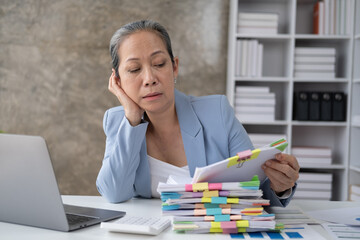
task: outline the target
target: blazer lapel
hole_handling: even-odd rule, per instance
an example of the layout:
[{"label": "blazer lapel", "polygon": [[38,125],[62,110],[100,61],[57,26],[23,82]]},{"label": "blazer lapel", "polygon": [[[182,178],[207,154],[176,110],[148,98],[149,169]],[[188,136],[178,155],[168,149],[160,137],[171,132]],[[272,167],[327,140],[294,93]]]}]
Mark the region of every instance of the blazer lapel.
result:
[{"label": "blazer lapel", "polygon": [[190,101],[189,97],[175,89],[175,105],[178,118],[181,130],[182,138],[186,156],[191,176],[193,176],[195,171],[195,167],[202,167],[207,165],[205,150],[204,142],[204,138],[202,126],[197,116],[194,111]]}]

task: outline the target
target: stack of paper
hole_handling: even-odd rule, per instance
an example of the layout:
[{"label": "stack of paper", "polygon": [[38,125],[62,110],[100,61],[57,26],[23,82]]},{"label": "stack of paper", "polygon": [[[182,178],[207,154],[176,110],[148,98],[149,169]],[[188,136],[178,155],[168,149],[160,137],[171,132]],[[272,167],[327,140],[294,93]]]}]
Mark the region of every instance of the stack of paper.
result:
[{"label": "stack of paper", "polygon": [[272,13],[248,13],[240,12],[238,15],[238,33],[241,34],[277,34],[278,30],[278,14]]},{"label": "stack of paper", "polygon": [[251,181],[241,182],[208,183],[206,182],[191,184],[171,184],[159,183],[158,187],[158,191],[161,195],[163,215],[169,215],[174,216],[173,221],[173,231],[184,233],[233,233],[244,232],[265,231],[271,229],[275,229],[275,215],[264,212],[263,206],[269,206],[269,201],[262,198],[262,190],[259,189],[260,183],[258,176],[254,176]]},{"label": "stack of paper", "polygon": [[296,157],[298,161],[300,166],[310,165],[314,165],[318,166],[319,164],[324,165],[331,165],[332,161],[332,152],[331,148],[327,147],[305,147],[295,146],[293,147],[292,148],[292,154]]},{"label": "stack of paper", "polygon": [[243,77],[262,77],[263,50],[263,44],[261,44],[256,40],[236,40],[235,65],[235,75]]},{"label": "stack of paper", "polygon": [[313,15],[313,34],[338,35],[347,35],[351,33],[351,13],[353,4],[353,0],[326,0],[317,2],[314,6]]},{"label": "stack of paper", "polygon": [[360,185],[351,184],[350,187],[350,192],[349,190],[350,197],[350,201],[355,201],[360,202]]},{"label": "stack of paper", "polygon": [[287,138],[285,134],[279,134],[261,133],[248,133],[248,135],[254,147],[254,148],[258,148],[262,147],[266,145],[270,142],[273,142],[279,139],[285,139]]},{"label": "stack of paper", "polygon": [[336,48],[306,47],[295,47],[295,56],[294,73],[295,77],[302,78],[335,78],[335,62]]},{"label": "stack of paper", "polygon": [[252,122],[275,121],[275,104],[276,102],[275,97],[275,93],[270,92],[270,88],[267,86],[237,86],[235,96],[235,113],[239,121],[247,122],[246,121]]},{"label": "stack of paper", "polygon": [[299,178],[297,182],[297,189],[294,195],[293,199],[303,199],[324,200],[331,200],[332,190],[332,183],[333,177],[331,173],[304,173],[302,171],[299,175]]}]

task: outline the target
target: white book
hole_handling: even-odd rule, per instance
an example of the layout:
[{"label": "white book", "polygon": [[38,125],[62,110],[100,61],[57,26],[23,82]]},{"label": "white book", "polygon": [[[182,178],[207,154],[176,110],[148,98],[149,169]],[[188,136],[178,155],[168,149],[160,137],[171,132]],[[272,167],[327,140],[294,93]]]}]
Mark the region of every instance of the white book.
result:
[{"label": "white book", "polygon": [[262,20],[271,21],[278,21],[278,14],[270,13],[251,13],[239,12],[238,15],[238,19],[241,20],[245,19],[246,20],[255,20],[264,21]]},{"label": "white book", "polygon": [[269,93],[270,91],[270,87],[266,86],[237,86],[235,89],[236,93]]},{"label": "white book", "polygon": [[254,57],[252,53],[253,53],[254,43],[255,40],[249,40],[248,44],[247,55],[247,60],[246,58],[247,64],[247,75],[245,76],[251,76],[252,70],[252,66],[253,60],[252,62],[253,57]]},{"label": "white book", "polygon": [[331,191],[316,191],[300,190],[296,190],[296,191],[294,195],[294,199],[313,199],[326,200],[330,200],[331,198]]},{"label": "white book", "polygon": [[305,146],[307,147],[298,146],[294,146],[291,148],[291,152],[293,155],[300,156],[330,156],[332,155],[332,151],[331,148],[327,147],[311,147]]},{"label": "white book", "polygon": [[340,14],[341,10],[341,0],[336,0],[336,25],[335,30],[336,28],[335,33],[336,35],[340,35],[341,34],[340,27],[340,20],[341,12]]},{"label": "white book", "polygon": [[350,192],[353,193],[360,195],[360,185],[356,185],[352,184],[351,186],[350,184]]},{"label": "white book", "polygon": [[301,166],[302,164],[309,165],[313,164],[316,165],[322,164],[327,165],[331,165],[332,161],[332,158],[330,157],[314,157],[298,156],[294,155]]},{"label": "white book", "polygon": [[320,1],[322,2],[319,2],[319,34],[322,35],[324,34],[324,24],[325,18],[324,20],[325,16],[324,18],[325,15],[324,10],[324,2]]},{"label": "white book", "polygon": [[258,40],[253,40],[252,43],[253,44],[252,51],[252,60],[251,67],[252,65],[251,72],[251,76],[255,77],[256,76],[257,64],[257,59],[258,53],[257,55],[258,47]]},{"label": "white book", "polygon": [[329,72],[327,71],[334,72],[335,70],[335,64],[295,64],[294,69],[295,71],[300,72],[304,71],[305,72]]},{"label": "white book", "polygon": [[318,56],[320,57],[314,56],[303,56],[299,55],[301,56],[295,56],[295,64],[309,64],[313,63],[320,64],[335,64],[335,60],[336,60],[334,56],[322,56],[324,57]]},{"label": "white book", "polygon": [[263,44],[259,44],[258,47],[257,65],[257,72],[256,76],[260,77],[262,76],[263,60]]},{"label": "white book", "polygon": [[334,4],[334,0],[329,0],[329,34],[332,35],[334,34],[334,21],[335,17],[334,12],[335,7]]},{"label": "white book", "polygon": [[331,191],[332,187],[332,183],[313,183],[315,182],[310,183],[302,182],[298,182],[297,185],[297,190],[310,190],[327,191]]},{"label": "white book", "polygon": [[248,49],[248,45],[249,41],[248,40],[244,40],[243,39],[241,47],[242,45],[241,53],[242,51],[241,64],[241,76],[247,76],[247,64],[248,64],[247,60],[248,56],[247,55]]},{"label": "white book", "polygon": [[330,5],[330,0],[324,0],[324,11],[325,15],[324,30],[324,34],[326,35],[330,34]]},{"label": "white book", "polygon": [[241,98],[235,98],[235,104],[236,106],[245,105],[250,106],[257,105],[270,106],[274,106],[275,104],[275,98],[271,99],[259,99],[249,98],[245,98],[239,97]]},{"label": "white book", "polygon": [[335,48],[319,47],[296,47],[295,50],[295,55],[306,55],[311,56],[315,55],[317,56],[328,55],[332,56],[336,54],[336,50]]},{"label": "white book", "polygon": [[299,172],[299,177],[298,182],[332,182],[333,177],[331,173],[305,173],[301,172],[300,174]]},{"label": "white book", "polygon": [[340,31],[341,35],[345,35],[346,21],[345,22],[346,15],[345,17],[346,12],[345,14],[346,9],[346,5],[345,1],[347,0],[341,0],[340,20]]},{"label": "white book", "polygon": [[274,113],[275,111],[275,106],[241,106],[235,106],[235,112],[238,113],[248,112],[249,113]]},{"label": "white book", "polygon": [[351,20],[351,16],[352,16],[351,12],[352,8],[351,9],[352,3],[352,1],[351,0],[347,0],[346,3],[346,26],[345,24],[346,28],[345,33],[347,35],[351,34],[351,24],[352,26]]},{"label": "white book", "polygon": [[299,78],[335,78],[335,72],[301,72],[295,71],[294,76],[294,77]]},{"label": "white book", "polygon": [[278,22],[277,21],[261,20],[248,20],[240,19],[238,23],[238,27],[268,27],[277,28],[278,24]]},{"label": "white book", "polygon": [[249,34],[260,35],[264,35],[277,34],[277,28],[271,27],[238,27],[237,29],[239,34]]},{"label": "white book", "polygon": [[273,114],[264,114],[266,113],[260,114],[252,114],[248,113],[250,114],[236,114],[236,116],[240,122],[264,122],[268,121],[271,122],[275,121],[275,115]]},{"label": "white book", "polygon": [[241,68],[241,45],[242,41],[241,40],[237,40],[236,43],[236,55],[235,60],[236,58],[235,63],[235,76],[241,76],[240,72]]},{"label": "white book", "polygon": [[235,98],[239,98],[243,97],[248,98],[261,98],[265,99],[264,98],[268,99],[271,98],[275,98],[275,93],[272,92],[268,93],[256,93],[240,92],[242,93],[236,92],[235,94]]}]

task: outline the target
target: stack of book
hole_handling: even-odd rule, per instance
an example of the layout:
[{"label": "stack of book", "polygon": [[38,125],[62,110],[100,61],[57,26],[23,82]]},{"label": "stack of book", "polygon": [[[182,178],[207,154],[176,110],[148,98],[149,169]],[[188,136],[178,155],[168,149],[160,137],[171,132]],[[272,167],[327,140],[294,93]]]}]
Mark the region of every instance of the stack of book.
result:
[{"label": "stack of book", "polygon": [[309,165],[331,165],[332,163],[332,152],[331,148],[327,147],[307,147],[293,146],[291,152],[292,150],[292,154],[296,157],[298,161],[300,166]]},{"label": "stack of book", "polygon": [[294,76],[300,78],[335,78],[335,70],[336,48],[306,47],[296,47],[295,50]]},{"label": "stack of book", "polygon": [[351,13],[353,4],[353,0],[326,0],[317,2],[314,6],[313,15],[313,34],[336,35],[347,35],[351,33]]},{"label": "stack of book", "polygon": [[331,200],[332,190],[332,185],[333,177],[331,173],[305,173],[301,172],[299,175],[299,178],[297,182],[297,189],[294,195],[293,199],[302,199],[323,200]]},{"label": "stack of book", "polygon": [[350,192],[349,190],[350,197],[350,201],[355,201],[360,202],[360,185],[351,184],[350,187]]},{"label": "stack of book", "polygon": [[275,93],[270,92],[270,88],[267,86],[237,86],[235,90],[235,113],[238,119],[243,122],[254,122],[275,121]]},{"label": "stack of book", "polygon": [[157,191],[161,194],[162,206],[162,214],[168,216],[173,216],[173,230],[180,233],[228,233],[249,232],[266,231],[270,229],[276,229],[275,214],[268,214],[263,210],[263,206],[269,206],[269,200],[262,199],[262,190],[259,189],[260,183],[258,176],[254,176],[252,181],[240,182],[209,183],[205,182],[192,184],[173,184],[159,183]]},{"label": "stack of book", "polygon": [[262,76],[263,51],[263,44],[261,44],[256,40],[236,40],[235,64],[236,68],[235,69],[235,76],[250,77],[258,77]]},{"label": "stack of book", "polygon": [[269,142],[273,142],[279,139],[286,139],[286,135],[282,134],[278,134],[260,133],[249,133],[248,135],[255,149],[256,148],[260,148],[266,145],[268,145]]},{"label": "stack of book", "polygon": [[278,32],[278,14],[272,13],[250,13],[240,12],[238,15],[238,24],[237,29],[239,34],[277,34]]}]

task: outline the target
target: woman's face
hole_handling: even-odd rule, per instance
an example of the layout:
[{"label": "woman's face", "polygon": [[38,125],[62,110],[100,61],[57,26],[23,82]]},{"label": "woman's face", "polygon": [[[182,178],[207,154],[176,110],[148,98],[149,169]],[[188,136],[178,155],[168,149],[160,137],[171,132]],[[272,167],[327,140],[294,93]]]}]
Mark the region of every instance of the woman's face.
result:
[{"label": "woman's face", "polygon": [[178,73],[178,59],[174,58],[175,63],[173,65],[163,40],[155,33],[148,31],[140,31],[130,35],[121,42],[118,52],[120,60],[118,71],[119,72],[121,87],[130,98],[148,113],[159,113],[165,111],[174,104],[174,78],[176,78]]}]

